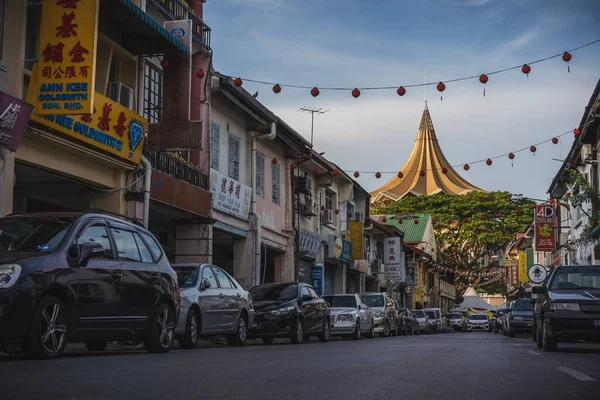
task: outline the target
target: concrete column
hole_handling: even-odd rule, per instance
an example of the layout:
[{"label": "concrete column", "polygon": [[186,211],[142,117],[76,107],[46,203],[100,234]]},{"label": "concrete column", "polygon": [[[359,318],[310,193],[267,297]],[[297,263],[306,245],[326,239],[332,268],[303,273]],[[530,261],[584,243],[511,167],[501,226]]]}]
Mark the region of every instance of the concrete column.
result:
[{"label": "concrete column", "polygon": [[[233,242],[233,275],[243,288],[247,290],[253,286],[254,247],[254,235],[249,234],[246,238],[236,239]],[[262,275],[263,271],[264,265],[261,264],[260,272]]]},{"label": "concrete column", "polygon": [[275,282],[291,282],[295,281],[294,256],[293,246],[288,246],[288,251],[275,257]]},{"label": "concrete column", "polygon": [[212,225],[195,223],[190,222],[176,225],[175,232],[175,263],[212,263],[212,247],[213,229]]}]

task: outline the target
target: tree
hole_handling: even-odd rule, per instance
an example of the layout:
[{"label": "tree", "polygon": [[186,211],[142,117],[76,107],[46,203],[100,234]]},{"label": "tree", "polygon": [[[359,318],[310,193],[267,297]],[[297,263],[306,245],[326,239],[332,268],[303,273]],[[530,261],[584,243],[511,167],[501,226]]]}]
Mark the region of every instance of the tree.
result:
[{"label": "tree", "polygon": [[438,248],[436,261],[429,260],[429,265],[438,268],[443,272],[450,272],[454,277],[454,283],[458,295],[462,295],[471,286],[475,286],[478,290],[491,294],[506,293],[506,285],[503,272],[486,267],[481,262],[482,256],[497,254],[516,238],[517,233],[526,231],[533,221],[534,211],[533,202],[524,198],[516,199],[508,192],[472,192],[465,195],[438,194],[430,196],[407,197],[384,206],[374,208],[370,213],[386,215],[388,219],[417,214],[431,214]]}]

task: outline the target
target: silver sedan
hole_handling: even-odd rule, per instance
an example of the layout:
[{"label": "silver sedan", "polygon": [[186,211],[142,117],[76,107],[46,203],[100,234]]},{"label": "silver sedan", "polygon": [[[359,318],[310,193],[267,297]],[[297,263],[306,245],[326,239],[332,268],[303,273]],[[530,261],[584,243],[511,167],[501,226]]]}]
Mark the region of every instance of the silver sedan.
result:
[{"label": "silver sedan", "polygon": [[229,344],[235,346],[241,346],[246,342],[248,328],[253,322],[255,313],[250,295],[234,278],[221,268],[208,264],[173,264],[173,269],[177,272],[181,298],[180,314],[175,331],[181,348],[195,348],[199,336],[225,335]]},{"label": "silver sedan", "polygon": [[331,320],[331,335],[339,335],[343,337],[351,337],[355,340],[359,339],[364,335],[368,338],[374,338],[374,330],[373,313],[370,308],[358,294],[341,294],[337,295],[326,295],[322,297],[330,304]]}]

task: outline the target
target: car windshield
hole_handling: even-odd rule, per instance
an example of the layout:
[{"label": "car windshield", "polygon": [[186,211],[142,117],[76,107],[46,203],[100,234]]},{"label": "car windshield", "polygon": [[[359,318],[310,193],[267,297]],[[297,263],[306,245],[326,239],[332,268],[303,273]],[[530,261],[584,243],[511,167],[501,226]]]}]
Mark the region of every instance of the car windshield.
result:
[{"label": "car windshield", "polygon": [[430,319],[436,319],[437,317],[436,318],[436,313],[433,311],[427,311],[425,312]]},{"label": "car windshield", "polygon": [[354,295],[342,295],[338,296],[322,296],[330,305],[332,307],[337,308],[335,307],[342,308],[340,307],[347,308],[356,308],[357,304],[356,303],[356,299]]},{"label": "car windshield", "polygon": [[264,301],[283,302],[297,299],[298,293],[298,284],[283,284],[281,285],[262,285],[256,286],[250,289],[250,293],[253,301]]},{"label": "car windshield", "polygon": [[469,318],[472,320],[486,320],[488,319],[486,315],[473,315]]},{"label": "car windshield", "polygon": [[365,301],[369,307],[384,307],[384,297],[381,295],[367,295],[365,296],[364,297]]},{"label": "car windshield", "polygon": [[551,290],[562,290],[585,289],[600,289],[600,266],[578,266],[570,267],[560,267],[556,270],[549,288]]},{"label": "car windshield", "polygon": [[52,252],[58,248],[69,231],[74,221],[73,219],[52,218],[8,218],[0,219],[0,250],[14,252]]},{"label": "car windshield", "polygon": [[197,283],[198,279],[198,272],[199,268],[194,266],[192,267],[173,267],[173,268],[177,274],[179,287],[184,288],[194,287]]},{"label": "car windshield", "polygon": [[425,318],[426,315],[425,314],[422,310],[413,310],[412,313],[415,318]]},{"label": "car windshield", "polygon": [[528,301],[519,301],[514,304],[512,310],[515,311],[533,311],[533,306],[532,302]]},{"label": "car windshield", "polygon": [[453,314],[448,314],[447,317],[449,319],[458,319],[462,318],[462,315],[457,313],[451,313]]}]

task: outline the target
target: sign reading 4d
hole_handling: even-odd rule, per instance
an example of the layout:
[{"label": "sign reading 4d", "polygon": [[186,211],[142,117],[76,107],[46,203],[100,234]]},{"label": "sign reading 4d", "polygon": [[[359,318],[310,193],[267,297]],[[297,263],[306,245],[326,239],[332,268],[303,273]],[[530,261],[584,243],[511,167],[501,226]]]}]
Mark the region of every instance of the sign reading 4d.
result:
[{"label": "sign reading 4d", "polygon": [[97,39],[98,0],[42,0],[42,7],[40,33],[40,43],[38,59],[37,85],[35,89],[38,97],[35,105],[34,114],[41,115],[71,115],[92,114],[93,101],[95,88],[95,58]]}]

